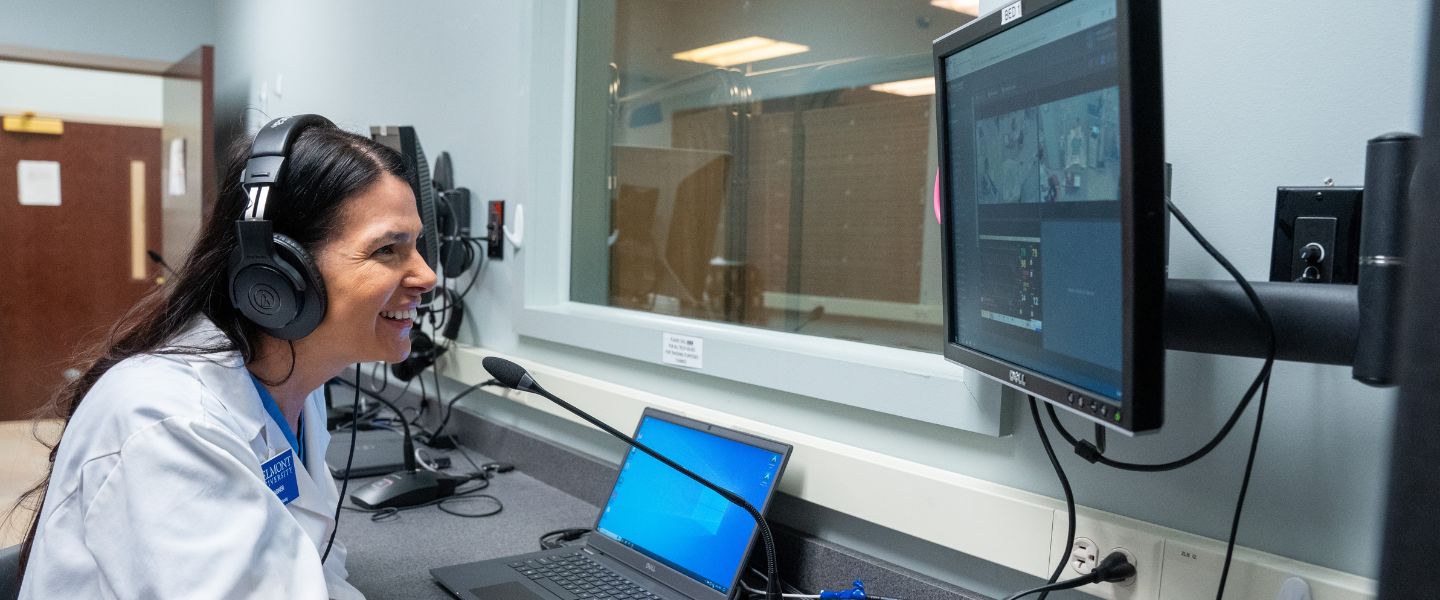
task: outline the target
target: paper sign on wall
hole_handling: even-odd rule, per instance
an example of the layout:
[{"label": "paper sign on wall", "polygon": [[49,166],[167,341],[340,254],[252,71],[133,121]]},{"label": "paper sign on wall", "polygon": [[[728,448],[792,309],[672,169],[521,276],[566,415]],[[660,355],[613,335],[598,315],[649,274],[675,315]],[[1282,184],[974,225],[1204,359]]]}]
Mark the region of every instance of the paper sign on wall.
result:
[{"label": "paper sign on wall", "polygon": [[186,155],[185,151],[186,143],[185,138],[175,138],[169,142],[169,170],[167,182],[167,194],[171,196],[183,196],[186,192]]},{"label": "paper sign on wall", "polygon": [[703,367],[703,338],[667,333],[663,333],[662,344],[662,360],[666,364],[698,369]]},{"label": "paper sign on wall", "polygon": [[60,185],[60,163],[55,161],[41,161],[19,160],[17,168],[19,202],[23,205],[46,206],[59,206],[61,202]]}]

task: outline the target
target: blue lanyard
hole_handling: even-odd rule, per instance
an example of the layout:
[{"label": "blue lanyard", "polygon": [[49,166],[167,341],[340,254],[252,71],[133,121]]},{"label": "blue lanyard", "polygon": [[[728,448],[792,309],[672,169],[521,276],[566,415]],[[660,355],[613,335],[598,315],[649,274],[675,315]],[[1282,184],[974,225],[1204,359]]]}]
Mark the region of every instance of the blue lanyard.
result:
[{"label": "blue lanyard", "polygon": [[[304,447],[297,439],[296,435],[291,429],[273,397],[257,378],[251,373],[250,377],[257,391],[268,414],[281,429],[291,447],[295,451],[300,464],[305,464],[305,456]],[[299,418],[299,428],[303,433],[303,411]]]}]

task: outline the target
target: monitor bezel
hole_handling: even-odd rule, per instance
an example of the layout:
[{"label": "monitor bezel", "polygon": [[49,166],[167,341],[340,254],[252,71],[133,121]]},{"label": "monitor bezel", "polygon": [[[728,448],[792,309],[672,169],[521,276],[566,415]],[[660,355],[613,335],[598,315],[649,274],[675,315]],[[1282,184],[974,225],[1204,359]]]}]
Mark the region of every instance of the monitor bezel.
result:
[{"label": "monitor bezel", "polygon": [[[1102,395],[955,342],[954,230],[942,226],[944,278],[944,358],[970,368],[994,380],[1127,435],[1158,429],[1163,422],[1164,348],[1162,333],[1168,235],[1165,224],[1166,204],[1159,3],[1152,0],[1115,0],[1119,61],[1122,163],[1131,167],[1122,171],[1121,202],[1123,344],[1120,421],[1102,417],[1090,408]],[[943,126],[949,121],[944,59],[1073,0],[1016,0],[953,31],[934,41],[937,130],[939,157],[949,156],[949,143]],[[951,181],[944,173],[945,162],[942,157],[940,182],[942,223],[952,223]],[[1019,4],[1022,15],[1002,24],[1002,14]]]},{"label": "monitor bezel", "polygon": [[[399,152],[410,171],[408,182],[416,199],[417,210],[422,222],[421,236],[416,240],[417,249],[428,267],[438,273],[440,269],[440,236],[437,223],[438,219],[437,197],[429,164],[414,126],[370,126],[370,136],[372,140],[387,146]],[[420,304],[422,310],[430,307],[436,294],[434,290],[423,292]]]},{"label": "monitor bezel", "polygon": [[[588,537],[587,544],[626,565],[650,576],[670,587],[698,600],[725,600],[736,597],[740,579],[746,569],[760,533],[758,525],[753,530],[733,580],[729,584],[728,592],[721,592],[694,580],[688,575],[608,537],[599,531],[600,520],[604,517],[603,507],[610,501],[619,482],[618,473],[592,526],[595,534]],[[756,507],[764,516],[778,492],[778,487],[793,449],[791,445],[686,417],[651,407],[646,407],[636,424],[634,434],[638,434],[645,418],[650,417],[779,454],[781,458],[773,483],[770,487],[764,503]],[[618,468],[622,470],[629,457],[631,448],[627,447]]]}]

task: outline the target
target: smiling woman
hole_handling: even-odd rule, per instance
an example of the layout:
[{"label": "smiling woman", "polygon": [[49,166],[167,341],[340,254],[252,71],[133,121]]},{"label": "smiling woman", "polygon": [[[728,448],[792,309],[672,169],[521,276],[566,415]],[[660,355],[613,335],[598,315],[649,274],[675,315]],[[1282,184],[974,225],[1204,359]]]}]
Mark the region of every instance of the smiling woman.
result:
[{"label": "smiling woman", "polygon": [[396,151],[340,129],[319,116],[303,115],[271,121],[252,143],[237,148],[217,204],[187,261],[170,284],[141,301],[76,368],[84,374],[56,393],[47,415],[66,421],[61,440],[51,449],[49,478],[28,495],[43,502],[24,545],[21,597],[228,597],[258,595],[298,598],[361,598],[346,581],[344,546],[333,541],[335,506],[339,496],[323,460],[329,437],[323,426],[306,427],[306,414],[324,423],[323,384],[352,362],[402,360],[410,351],[409,333],[420,298],[437,280],[415,246],[422,225],[403,161]]},{"label": "smiling woman", "polygon": [[[342,232],[324,246],[319,257],[319,266],[328,283],[338,288],[330,297],[328,317],[312,335],[297,343],[297,353],[302,345],[318,353],[328,352],[342,355],[340,364],[354,363],[354,352],[365,350],[371,355],[363,360],[403,361],[411,350],[409,334],[420,299],[420,292],[434,287],[435,274],[424,267],[415,246],[421,227],[414,196],[408,182],[387,174],[343,210]],[[423,280],[406,279],[423,273]]]}]

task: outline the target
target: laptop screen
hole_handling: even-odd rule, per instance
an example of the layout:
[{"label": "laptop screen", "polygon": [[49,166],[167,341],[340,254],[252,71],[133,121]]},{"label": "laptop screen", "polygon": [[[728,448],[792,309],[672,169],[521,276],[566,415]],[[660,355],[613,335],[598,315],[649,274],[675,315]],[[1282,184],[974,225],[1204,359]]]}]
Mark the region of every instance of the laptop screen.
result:
[{"label": "laptop screen", "polygon": [[[716,591],[728,594],[739,573],[757,525],[748,513],[718,494],[633,447],[625,458],[611,495],[595,527],[599,533],[673,569]],[[783,465],[783,454],[647,415],[638,426],[635,438],[668,458],[741,497],[762,511]]]}]

